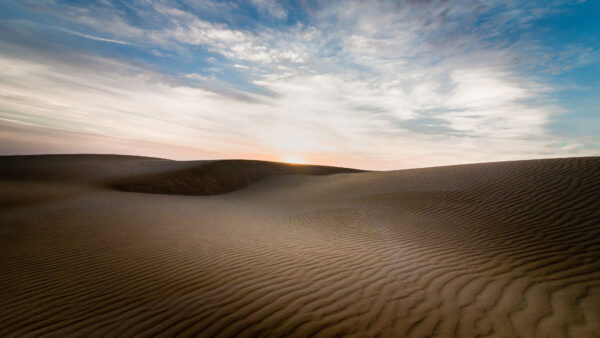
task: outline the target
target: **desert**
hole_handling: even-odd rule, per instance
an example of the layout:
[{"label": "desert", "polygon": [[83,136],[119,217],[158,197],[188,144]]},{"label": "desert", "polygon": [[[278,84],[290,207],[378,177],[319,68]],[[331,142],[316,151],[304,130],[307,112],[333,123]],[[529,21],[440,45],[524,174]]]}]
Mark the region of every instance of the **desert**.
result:
[{"label": "desert", "polygon": [[107,155],[0,156],[0,335],[10,337],[37,336],[293,336],[422,337],[426,336],[567,337],[595,337],[600,332],[600,157],[588,157],[500,162],[388,171],[370,171],[246,160],[175,161],[144,157]]}]

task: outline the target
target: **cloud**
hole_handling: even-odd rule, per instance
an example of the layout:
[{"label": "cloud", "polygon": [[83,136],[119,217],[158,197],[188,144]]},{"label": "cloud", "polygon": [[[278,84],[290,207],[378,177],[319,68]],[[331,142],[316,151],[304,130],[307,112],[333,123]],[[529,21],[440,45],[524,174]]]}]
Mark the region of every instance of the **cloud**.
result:
[{"label": "cloud", "polygon": [[16,25],[37,26],[38,29],[45,29],[56,30],[87,39],[98,41],[118,44],[125,45],[130,45],[132,44],[124,41],[107,38],[92,35],[83,33],[73,30],[65,28],[49,25],[37,23],[31,21],[20,19],[22,20],[2,20],[5,25]]},{"label": "cloud", "polygon": [[5,155],[54,154],[92,153],[107,154],[140,155],[140,149],[145,149],[144,156],[184,160],[195,160],[199,158],[227,158],[228,154],[214,152],[197,146],[193,147],[181,146],[165,143],[156,143],[151,141],[112,137],[80,132],[74,132],[38,127],[25,123],[7,120],[0,118],[0,137],[3,141],[0,145],[0,153]]},{"label": "cloud", "polygon": [[[141,60],[96,55],[88,51],[62,50],[59,57],[40,59],[39,55],[51,55],[38,44],[4,40],[5,47],[18,45],[20,52],[0,51],[0,66],[6,70],[0,80],[0,118],[13,120],[68,132],[83,132],[118,138],[131,138],[181,147],[202,144],[202,148],[234,157],[273,159],[299,155],[320,163],[382,169],[470,162],[573,155],[594,153],[582,139],[562,139],[549,133],[548,123],[565,110],[548,98],[554,88],[523,72],[523,47],[502,39],[507,30],[519,31],[540,14],[534,6],[516,14],[514,5],[495,2],[468,1],[457,3],[429,1],[385,2],[371,3],[355,1],[319,3],[307,20],[280,27],[257,23],[251,29],[211,20],[194,11],[194,6],[183,7],[168,1],[133,4],[127,11],[108,2],[89,6],[59,5],[65,11],[55,14],[77,26],[77,30],[60,28],[92,37],[100,37],[152,49],[154,57],[161,59],[168,55],[204,58],[212,66],[195,66],[164,73],[157,65]],[[288,14],[273,1],[254,1],[260,12],[285,20]],[[239,15],[234,4],[205,2],[202,10]],[[137,25],[130,12],[151,21],[148,25]]]},{"label": "cloud", "polygon": [[281,20],[286,18],[287,14],[283,7],[275,0],[251,0],[251,2],[260,12],[265,13],[276,18]]}]

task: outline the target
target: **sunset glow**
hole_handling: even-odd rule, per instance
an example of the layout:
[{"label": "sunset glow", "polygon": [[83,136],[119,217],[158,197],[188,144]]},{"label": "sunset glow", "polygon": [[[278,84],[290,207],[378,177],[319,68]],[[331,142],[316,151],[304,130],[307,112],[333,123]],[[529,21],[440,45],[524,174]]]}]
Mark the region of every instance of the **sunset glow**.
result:
[{"label": "sunset glow", "polygon": [[299,157],[295,156],[291,156],[284,158],[283,161],[284,162],[292,164],[307,164],[307,162],[303,159]]},{"label": "sunset glow", "polygon": [[468,0],[456,2],[436,1],[198,1],[176,0],[148,1],[74,1],[52,0],[33,5],[22,1],[0,1],[0,39],[0,154],[65,153],[115,153],[186,159],[245,158],[268,160],[287,158],[287,154],[319,154],[308,161],[325,159],[327,164],[368,169],[390,169],[491,161],[597,155],[600,151],[600,50],[599,1],[535,1],[517,2]]}]

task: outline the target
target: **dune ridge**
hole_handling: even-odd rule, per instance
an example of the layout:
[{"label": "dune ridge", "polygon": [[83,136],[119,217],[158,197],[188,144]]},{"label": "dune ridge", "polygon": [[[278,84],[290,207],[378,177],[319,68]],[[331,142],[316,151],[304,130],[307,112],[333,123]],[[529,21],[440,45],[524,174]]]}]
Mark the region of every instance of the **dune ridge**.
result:
[{"label": "dune ridge", "polygon": [[[60,185],[61,173],[72,172],[87,192],[67,198],[49,198],[36,204],[0,206],[0,256],[5,272],[0,278],[0,334],[7,336],[73,335],[172,336],[364,336],[451,336],[600,337],[600,157],[491,163],[381,172],[338,173],[334,175],[247,175],[237,191],[209,196],[181,196],[180,183],[203,183],[198,165],[169,163],[146,159],[104,158],[104,171],[76,174],[78,165],[66,163],[45,168],[45,180]],[[134,182],[132,191],[160,192],[151,194],[117,191],[113,182]],[[36,182],[36,172],[2,179],[12,182]],[[239,162],[221,177],[245,170],[243,162]],[[177,179],[188,170],[193,179]],[[125,170],[115,163],[129,160]],[[34,190],[30,184],[21,188]]]},{"label": "dune ridge", "polygon": [[177,161],[147,157],[114,155],[40,155],[0,156],[0,206],[12,206],[27,205],[76,196],[92,189],[106,188],[129,192],[182,195],[210,195],[227,193],[239,190],[268,177],[280,175],[328,175],[340,173],[365,172],[362,170],[314,165],[301,165],[273,162],[249,160]]},{"label": "dune ridge", "polygon": [[264,178],[280,175],[327,175],[341,173],[355,173],[364,171],[355,169],[313,165],[304,165],[248,160],[218,160],[187,168],[149,175],[132,177],[112,183],[113,187],[123,191],[180,195],[212,195],[232,192],[246,187]]}]

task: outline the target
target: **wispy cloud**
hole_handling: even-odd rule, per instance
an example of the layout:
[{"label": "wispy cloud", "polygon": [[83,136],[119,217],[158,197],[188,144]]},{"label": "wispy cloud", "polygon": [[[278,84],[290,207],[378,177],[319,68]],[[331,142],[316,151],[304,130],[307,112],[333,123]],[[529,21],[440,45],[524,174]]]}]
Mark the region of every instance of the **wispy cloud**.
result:
[{"label": "wispy cloud", "polygon": [[38,23],[27,20],[19,19],[21,20],[0,20],[4,25],[16,25],[35,26],[40,29],[46,29],[55,30],[73,35],[87,39],[124,45],[130,45],[132,44],[124,41],[107,38],[83,33],[73,30],[61,27],[54,26],[46,24]]},{"label": "wispy cloud", "polygon": [[287,17],[287,13],[283,7],[275,0],[251,0],[251,3],[261,12],[265,13],[278,19],[284,19]]},{"label": "wispy cloud", "polygon": [[[549,125],[557,115],[567,113],[558,101],[550,98],[557,86],[525,70],[543,68],[553,71],[571,61],[581,64],[593,64],[594,47],[581,47],[580,58],[570,54],[539,58],[547,47],[527,34],[534,21],[564,8],[566,2],[554,2],[549,5],[472,1],[459,2],[364,2],[356,1],[308,3],[301,9],[276,1],[250,1],[259,13],[284,21],[292,10],[304,10],[305,18],[285,24],[267,24],[246,15],[235,3],[203,2],[203,6],[168,1],[116,4],[106,1],[88,6],[49,2],[48,11],[68,23],[56,29],[85,38],[153,51],[150,57],[135,57],[135,50],[119,52],[118,57],[95,54],[93,50],[63,50],[64,59],[79,60],[67,63],[55,58],[42,61],[36,56],[37,43],[20,43],[21,54],[0,52],[0,65],[7,70],[0,81],[0,117],[52,128],[147,140],[183,146],[198,143],[219,153],[266,158],[299,154],[312,161],[369,168],[389,168],[539,157],[582,155],[594,153],[586,138],[566,138],[551,134]],[[217,13],[226,19],[213,22],[202,13]],[[187,60],[185,66],[168,63],[170,59]],[[235,17],[245,25],[234,25],[227,17]],[[15,45],[14,41],[4,39],[5,44]]]},{"label": "wispy cloud", "polygon": [[128,45],[132,43],[130,43],[118,40],[105,38],[91,35],[82,33],[67,29],[62,28],[58,28],[59,30],[88,39],[94,40],[96,41],[100,41],[119,44],[126,45]]}]

